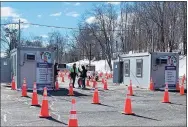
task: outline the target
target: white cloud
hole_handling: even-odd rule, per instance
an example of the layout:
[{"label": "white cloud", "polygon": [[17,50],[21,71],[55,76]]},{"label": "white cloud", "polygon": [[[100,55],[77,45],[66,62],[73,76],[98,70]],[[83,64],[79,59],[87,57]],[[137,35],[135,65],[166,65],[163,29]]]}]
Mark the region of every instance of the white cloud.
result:
[{"label": "white cloud", "polygon": [[48,36],[46,35],[39,35],[44,38],[48,38]]},{"label": "white cloud", "polygon": [[66,14],[67,16],[78,17],[79,15],[81,15],[76,12],[70,12]]},{"label": "white cloud", "polygon": [[107,2],[108,4],[119,5],[121,3],[119,2]]},{"label": "white cloud", "polygon": [[[16,23],[14,22],[19,22],[19,18],[21,22],[28,23],[28,20],[24,18],[20,17],[21,15],[16,13],[14,9],[10,7],[1,7],[1,18],[2,16],[5,20],[9,17],[13,18],[12,19],[12,22]],[[19,28],[18,24],[8,24],[10,25],[6,25],[5,28],[9,28],[12,29],[10,28],[18,29]],[[21,30],[23,28],[27,28],[30,26],[27,24],[21,24],[20,26]]]},{"label": "white cloud", "polygon": [[58,13],[51,14],[50,16],[61,16],[62,12],[58,12]]},{"label": "white cloud", "polygon": [[94,16],[92,16],[88,18],[87,17],[86,22],[89,24],[94,23],[96,19]]},{"label": "white cloud", "polygon": [[38,18],[41,18],[43,16],[41,15],[37,15]]},{"label": "white cloud", "polygon": [[1,17],[19,17],[19,16],[15,11],[13,8],[9,7],[1,7]]},{"label": "white cloud", "polygon": [[78,2],[73,5],[78,6],[81,4]]}]

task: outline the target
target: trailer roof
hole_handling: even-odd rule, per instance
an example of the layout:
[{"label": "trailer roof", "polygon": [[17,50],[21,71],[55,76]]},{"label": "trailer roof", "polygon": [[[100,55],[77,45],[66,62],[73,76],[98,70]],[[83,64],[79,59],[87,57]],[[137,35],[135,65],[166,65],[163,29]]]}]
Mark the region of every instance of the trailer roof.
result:
[{"label": "trailer roof", "polygon": [[129,54],[125,54],[119,56],[121,57],[130,57],[143,56],[147,56],[151,54],[149,52],[145,52],[143,53],[139,53]]}]

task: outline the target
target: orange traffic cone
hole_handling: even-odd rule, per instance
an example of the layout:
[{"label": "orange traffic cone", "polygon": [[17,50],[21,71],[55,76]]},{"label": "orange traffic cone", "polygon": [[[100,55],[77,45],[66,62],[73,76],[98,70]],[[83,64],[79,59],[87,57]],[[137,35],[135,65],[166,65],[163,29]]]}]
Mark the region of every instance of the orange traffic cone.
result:
[{"label": "orange traffic cone", "polygon": [[27,97],[27,88],[26,79],[24,77],[22,88],[22,97]]},{"label": "orange traffic cone", "polygon": [[122,114],[129,115],[134,115],[134,112],[133,114],[132,110],[131,100],[128,93],[127,95],[124,106],[124,112],[123,110]]},{"label": "orange traffic cone", "polygon": [[70,83],[69,88],[69,94],[67,95],[71,96],[74,96],[73,88],[72,83]]},{"label": "orange traffic cone", "polygon": [[93,88],[95,88],[97,83],[96,84],[96,80],[94,80],[93,83]]},{"label": "orange traffic cone", "polygon": [[55,86],[55,90],[59,90],[59,84],[57,80],[56,79]]},{"label": "orange traffic cone", "polygon": [[130,80],[130,85],[128,87],[129,95],[132,96],[133,96],[133,95],[132,82],[132,80]]},{"label": "orange traffic cone", "polygon": [[102,78],[102,84],[104,84],[104,78]]},{"label": "orange traffic cone", "polygon": [[180,90],[179,81],[177,79],[176,90],[180,91],[178,90]]},{"label": "orange traffic cone", "polygon": [[99,100],[98,89],[96,87],[93,95],[93,100],[92,104],[100,104]]},{"label": "orange traffic cone", "polygon": [[62,82],[66,82],[64,80],[64,76],[62,74]]},{"label": "orange traffic cone", "polygon": [[16,90],[16,86],[14,78],[14,75],[11,83],[11,88],[12,90]]},{"label": "orange traffic cone", "polygon": [[108,90],[107,81],[105,79],[104,84],[104,90]]},{"label": "orange traffic cone", "polygon": [[182,84],[180,88],[180,95],[184,95],[184,84]]},{"label": "orange traffic cone", "polygon": [[48,104],[47,93],[47,89],[48,88],[44,87],[43,98],[41,109],[39,118],[40,117],[41,118],[47,118],[51,117],[49,114]]},{"label": "orange traffic cone", "polygon": [[93,77],[91,77],[91,82],[93,82]]},{"label": "orange traffic cone", "polygon": [[69,122],[68,123],[68,127],[78,127],[78,121],[76,115],[75,103],[76,103],[75,99],[72,99],[72,107],[70,113]]},{"label": "orange traffic cone", "polygon": [[90,80],[87,80],[86,85],[89,86],[90,86],[89,81]]},{"label": "orange traffic cone", "polygon": [[150,79],[150,84],[149,89],[152,91],[154,91],[154,85],[151,77]]},{"label": "orange traffic cone", "polygon": [[168,84],[166,84],[164,95],[164,97],[162,103],[171,103],[169,100],[169,95],[168,88]]},{"label": "orange traffic cone", "polygon": [[38,98],[37,91],[36,82],[34,82],[33,87],[33,93],[32,98],[32,102],[31,106],[39,106],[38,102]]}]

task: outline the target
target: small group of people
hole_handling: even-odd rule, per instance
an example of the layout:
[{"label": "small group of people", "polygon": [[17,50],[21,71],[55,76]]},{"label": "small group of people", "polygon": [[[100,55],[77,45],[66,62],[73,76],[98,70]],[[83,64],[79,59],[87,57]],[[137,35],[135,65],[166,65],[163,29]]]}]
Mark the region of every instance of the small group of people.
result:
[{"label": "small group of people", "polygon": [[80,68],[77,69],[76,67],[76,63],[74,63],[72,68],[70,70],[70,74],[72,81],[73,79],[73,85],[72,83],[74,89],[75,87],[75,85],[76,75],[77,77],[79,72],[80,74],[80,79],[82,82],[82,84],[79,83],[79,80],[78,83],[78,88],[81,88],[81,84],[83,89],[87,88],[86,87],[85,82],[85,80],[87,76],[87,71],[84,65],[81,66],[82,70],[78,69]]},{"label": "small group of people", "polygon": [[[72,86],[73,84],[73,88],[75,88],[75,85],[76,75],[77,77],[79,72],[80,74],[80,78],[78,79],[82,81],[81,84],[80,83],[78,80],[78,89],[79,87],[80,89],[82,84],[82,88],[85,89],[86,88],[85,81],[85,80],[87,76],[87,71],[84,65],[81,66],[82,70],[76,68],[76,63],[74,63],[72,68],[70,70],[70,75],[72,82],[73,80]],[[59,70],[57,69],[58,63],[55,63],[54,68],[54,76],[55,82],[56,80],[58,73]],[[54,89],[55,87],[55,83],[54,84]]]}]

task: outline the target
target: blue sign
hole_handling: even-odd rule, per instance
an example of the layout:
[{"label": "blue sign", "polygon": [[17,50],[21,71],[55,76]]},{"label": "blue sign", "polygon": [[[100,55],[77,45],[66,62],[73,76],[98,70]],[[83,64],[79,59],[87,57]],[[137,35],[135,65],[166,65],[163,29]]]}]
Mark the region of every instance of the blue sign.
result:
[{"label": "blue sign", "polygon": [[169,87],[176,87],[176,66],[165,66],[165,83],[167,83]]}]

